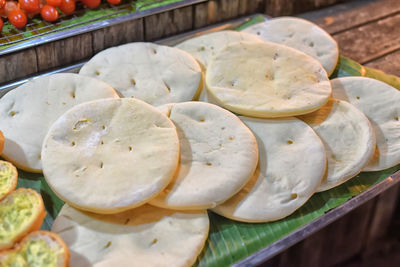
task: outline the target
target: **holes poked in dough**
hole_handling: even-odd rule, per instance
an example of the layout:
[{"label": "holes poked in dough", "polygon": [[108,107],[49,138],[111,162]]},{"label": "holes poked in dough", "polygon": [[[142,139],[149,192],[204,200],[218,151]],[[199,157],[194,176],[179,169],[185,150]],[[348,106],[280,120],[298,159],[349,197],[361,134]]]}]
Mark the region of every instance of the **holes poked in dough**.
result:
[{"label": "holes poked in dough", "polygon": [[71,96],[74,100],[76,97],[76,96],[75,92],[73,92],[72,91]]},{"label": "holes poked in dough", "polygon": [[12,117],[13,117],[17,114],[19,113],[15,111],[12,111],[8,114]]},{"label": "holes poked in dough", "polygon": [[99,71],[95,71],[95,73],[98,77],[100,74],[100,72]]},{"label": "holes poked in dough", "polygon": [[38,154],[37,158],[40,160],[41,160],[41,154]]},{"label": "holes poked in dough", "polygon": [[157,54],[157,50],[155,49],[152,50],[153,54]]},{"label": "holes poked in dough", "polygon": [[102,129],[105,130],[106,128],[106,126],[104,125],[102,125]]},{"label": "holes poked in dough", "polygon": [[357,98],[355,99],[360,100],[360,97],[358,96],[355,97]]},{"label": "holes poked in dough", "polygon": [[205,51],[205,47],[203,46],[202,45],[199,49],[199,51]]},{"label": "holes poked in dough", "polygon": [[169,85],[164,81],[163,82],[168,92],[171,92],[171,89]]},{"label": "holes poked in dough", "polygon": [[298,194],[296,193],[291,193],[290,196],[288,196],[281,200],[280,203],[283,204],[288,203],[292,201],[297,199],[298,198]]},{"label": "holes poked in dough", "polygon": [[208,162],[206,162],[207,167],[208,166],[212,166],[212,163]]},{"label": "holes poked in dough", "polygon": [[135,78],[134,80],[132,77],[131,82],[135,87],[136,83]]},{"label": "holes poked in dough", "polygon": [[232,136],[231,135],[228,139],[232,141],[233,139],[234,141],[234,137]]},{"label": "holes poked in dough", "polygon": [[133,148],[132,146],[129,146],[129,150],[130,152],[134,149]]},{"label": "holes poked in dough", "polygon": [[396,117],[395,115],[394,120],[399,121],[399,117],[397,115]]},{"label": "holes poked in dough", "polygon": [[104,141],[102,139],[100,143],[102,145],[104,145]]},{"label": "holes poked in dough", "polygon": [[157,237],[156,239],[155,237],[150,244],[150,246],[155,245],[158,241]]},{"label": "holes poked in dough", "polygon": [[309,47],[314,47],[314,42],[309,42],[308,46],[309,44]]},{"label": "holes poked in dough", "polygon": [[206,119],[202,118],[198,121],[203,122],[205,122],[205,120]]},{"label": "holes poked in dough", "polygon": [[238,84],[238,79],[235,79],[231,81],[231,86],[237,86]]},{"label": "holes poked in dough", "polygon": [[71,144],[71,146],[75,146],[76,145],[75,141],[72,141]]},{"label": "holes poked in dough", "polygon": [[104,167],[104,163],[102,162],[100,162],[100,168],[103,168]]},{"label": "holes poked in dough", "polygon": [[89,124],[89,120],[87,119],[84,119],[77,121],[74,126],[73,129],[74,130],[79,130],[85,127]]},{"label": "holes poked in dough", "polygon": [[288,144],[293,144],[293,140],[290,139],[288,140],[287,141]]}]

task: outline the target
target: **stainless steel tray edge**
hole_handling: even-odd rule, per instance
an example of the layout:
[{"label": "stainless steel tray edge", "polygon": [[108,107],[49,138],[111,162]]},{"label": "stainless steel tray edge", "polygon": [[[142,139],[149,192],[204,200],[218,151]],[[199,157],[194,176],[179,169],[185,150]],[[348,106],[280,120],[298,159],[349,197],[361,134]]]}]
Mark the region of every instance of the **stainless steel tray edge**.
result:
[{"label": "stainless steel tray edge", "polygon": [[132,20],[145,17],[151,15],[169,11],[177,8],[181,8],[187,6],[208,1],[206,0],[186,0],[179,2],[170,4],[163,6],[141,11],[136,12],[123,16],[109,19],[92,23],[88,25],[83,26],[49,34],[39,37],[31,39],[4,49],[0,50],[0,56],[18,51],[39,45],[67,38],[73,36],[85,33],[99,29],[111,26]]}]

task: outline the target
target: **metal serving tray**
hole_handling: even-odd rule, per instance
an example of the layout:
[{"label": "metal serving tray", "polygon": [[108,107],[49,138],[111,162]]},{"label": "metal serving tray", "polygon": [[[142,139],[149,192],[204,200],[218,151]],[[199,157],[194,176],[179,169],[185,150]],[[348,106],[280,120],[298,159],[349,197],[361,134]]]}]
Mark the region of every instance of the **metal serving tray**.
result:
[{"label": "metal serving tray", "polygon": [[[0,33],[0,56],[35,46],[85,33],[117,24],[155,14],[207,1],[208,0],[184,0],[178,1],[168,4],[166,0],[149,0],[137,4],[131,0],[125,0],[129,1],[117,6],[111,6],[106,3],[102,3],[95,11],[91,11],[80,5],[73,15],[68,15],[61,14],[59,20],[54,23],[47,22],[41,19],[32,19],[23,31],[15,28],[7,32]],[[94,13],[87,17],[87,12]],[[151,7],[154,5],[160,5],[157,7]]]},{"label": "metal serving tray", "polygon": [[[400,183],[400,171],[397,167],[397,171],[383,179],[368,188],[361,193],[351,198],[342,204],[330,210],[325,211],[323,215],[302,226],[272,243],[262,248],[253,254],[235,263],[234,266],[254,266],[262,263],[290,247],[314,233],[358,207],[369,200],[382,193],[388,189]],[[206,33],[227,29],[233,29],[257,17],[263,16],[263,19],[268,19],[268,17],[263,15],[253,15],[230,21],[183,34],[157,41],[157,43],[168,45],[174,45],[186,39]],[[24,83],[28,80],[37,78],[43,76],[61,72],[78,72],[80,68],[85,62],[62,68],[49,72],[39,74],[34,76],[1,86],[0,89],[0,98],[8,91]],[[183,1],[186,2],[196,2],[194,1]]]}]

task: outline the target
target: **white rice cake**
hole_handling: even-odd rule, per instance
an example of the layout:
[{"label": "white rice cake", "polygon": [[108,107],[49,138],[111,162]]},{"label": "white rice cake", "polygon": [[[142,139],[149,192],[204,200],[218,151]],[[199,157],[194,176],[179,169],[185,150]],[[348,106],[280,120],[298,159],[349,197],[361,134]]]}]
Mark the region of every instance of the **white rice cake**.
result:
[{"label": "white rice cake", "polygon": [[262,42],[262,40],[257,36],[253,34],[247,33],[228,30],[225,30],[201,35],[187,40],[175,46],[178,48],[186,51],[192,55],[202,66],[205,69],[208,65],[211,59],[221,50],[230,44],[242,41]]},{"label": "white rice cake", "polygon": [[326,167],[326,153],[322,141],[309,126],[300,120],[292,117],[279,120],[269,120],[253,118],[239,117],[251,129],[256,136],[260,154],[259,166],[248,184],[237,194],[227,201],[211,210],[230,219],[246,222],[266,222],[278,220],[291,214],[305,203],[318,188],[324,175]]},{"label": "white rice cake", "polygon": [[246,116],[267,118],[306,114],[318,109],[328,101],[331,93],[331,86],[326,72],[318,61],[307,55],[294,49],[278,44],[270,43],[240,42],[229,46],[219,52],[206,70],[206,83],[208,91],[218,103],[229,110]]},{"label": "white rice cake", "polygon": [[380,171],[400,164],[400,123],[399,119],[400,115],[400,91],[390,85],[374,79],[362,77],[346,77],[342,78],[332,79],[333,97],[339,99],[344,100],[349,102],[363,112],[367,117],[371,123],[376,135],[376,148],[375,153],[372,159],[363,169],[363,171]]},{"label": "white rice cake", "polygon": [[314,23],[303,19],[292,17],[279,17],[262,22],[251,26],[242,31],[258,35],[262,40],[282,44],[301,51],[311,56],[319,61],[323,66],[329,75],[332,74],[338,61],[339,51],[336,41],[325,31]]},{"label": "white rice cake", "polygon": [[46,76],[31,80],[19,87],[9,92],[0,99],[0,128],[3,132],[5,137],[5,144],[2,156],[9,161],[13,162],[18,168],[31,172],[42,172],[41,151],[43,140],[50,127],[57,118],[73,106],[88,101],[103,98],[119,98],[117,92],[107,84],[99,80],[70,73],[65,73]]},{"label": "white rice cake", "polygon": [[325,146],[328,163],[327,174],[317,191],[324,191],[340,185],[358,174],[361,170],[368,162],[374,154],[376,144],[374,131],[369,121],[364,114],[348,102],[335,99],[331,99],[327,104],[320,109],[312,113],[298,117],[311,126],[321,139]]},{"label": "white rice cake", "polygon": [[87,102],[70,109],[55,122],[50,129],[44,141],[42,153],[43,170],[46,181],[56,194],[67,203],[77,208],[98,213],[117,213],[143,204],[163,190],[171,180],[177,168],[179,160],[179,141],[174,124],[163,114],[153,107],[140,100],[127,98],[120,99],[107,99]]},{"label": "white rice cake", "polygon": [[132,97],[137,98],[155,106],[169,103],[189,101],[195,99],[198,95],[202,87],[202,74],[200,66],[192,56],[186,52],[176,48],[149,43],[137,42],[139,43],[132,43],[106,49],[97,54],[82,67],[79,74],[100,79],[108,83],[121,93],[122,97]]},{"label": "white rice cake", "polygon": [[209,227],[209,219],[206,211],[182,212],[162,209],[146,205],[121,213],[110,215],[100,215],[79,211],[66,204],[61,210],[52,227],[52,231],[58,234],[68,246],[71,253],[70,266],[79,267],[91,266],[96,267],[106,267],[111,266],[120,267],[143,266],[149,267],[156,266],[171,266],[182,267],[194,264],[204,245],[208,235]]},{"label": "white rice cake", "polygon": [[258,162],[258,152],[256,139],[251,131],[241,122],[239,118],[227,110],[211,104],[199,102],[184,102],[186,103],[170,104],[162,107],[176,126],[180,142],[181,154],[179,171],[174,179],[162,193],[152,200],[150,204],[161,207],[180,210],[201,209],[212,208],[228,199],[235,194],[247,183],[254,173]]}]

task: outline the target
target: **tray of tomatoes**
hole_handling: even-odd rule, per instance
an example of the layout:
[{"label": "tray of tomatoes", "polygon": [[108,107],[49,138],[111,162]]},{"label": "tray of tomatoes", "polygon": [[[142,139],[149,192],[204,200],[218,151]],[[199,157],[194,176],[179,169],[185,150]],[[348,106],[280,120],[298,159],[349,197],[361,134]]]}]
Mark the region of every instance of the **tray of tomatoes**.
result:
[{"label": "tray of tomatoes", "polygon": [[[78,1],[82,3],[86,8],[92,9],[97,8],[101,4],[101,0],[18,0],[19,1],[11,0],[0,0],[0,21],[0,33],[4,24],[4,20],[8,20],[12,25],[19,29],[23,28],[27,25],[29,17],[40,16],[44,21],[53,22],[57,20],[61,14],[69,15],[74,13],[76,9]],[[121,3],[121,0],[105,0],[112,5],[117,5]]]}]

